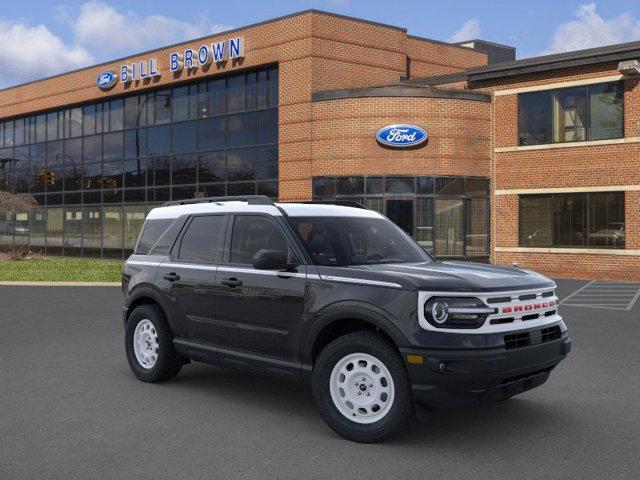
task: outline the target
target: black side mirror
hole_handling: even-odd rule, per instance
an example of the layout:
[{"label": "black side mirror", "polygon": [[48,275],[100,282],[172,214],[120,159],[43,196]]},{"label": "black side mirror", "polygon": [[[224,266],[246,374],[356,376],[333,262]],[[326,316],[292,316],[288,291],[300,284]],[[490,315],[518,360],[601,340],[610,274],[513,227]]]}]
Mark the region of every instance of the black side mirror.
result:
[{"label": "black side mirror", "polygon": [[266,270],[289,270],[295,267],[295,265],[288,263],[286,252],[278,250],[261,249],[253,256],[253,267],[257,269]]}]

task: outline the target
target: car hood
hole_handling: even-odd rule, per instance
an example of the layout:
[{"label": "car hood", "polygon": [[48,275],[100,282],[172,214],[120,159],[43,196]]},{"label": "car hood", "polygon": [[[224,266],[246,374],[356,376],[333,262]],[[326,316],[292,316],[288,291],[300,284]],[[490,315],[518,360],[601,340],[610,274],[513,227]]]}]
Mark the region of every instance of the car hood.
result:
[{"label": "car hood", "polygon": [[346,268],[332,267],[319,267],[321,275],[335,275],[357,279],[394,283],[406,289],[457,292],[473,292],[500,291],[550,287],[555,285],[552,280],[535,272],[523,269],[468,262],[440,261],[431,262],[392,264],[360,265]]}]

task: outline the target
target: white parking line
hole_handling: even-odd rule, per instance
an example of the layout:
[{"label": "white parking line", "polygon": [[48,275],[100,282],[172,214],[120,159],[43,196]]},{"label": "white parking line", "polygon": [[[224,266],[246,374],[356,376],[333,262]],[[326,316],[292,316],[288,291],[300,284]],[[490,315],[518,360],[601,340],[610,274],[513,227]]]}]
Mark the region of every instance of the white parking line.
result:
[{"label": "white parking line", "polygon": [[611,283],[591,281],[581,287],[560,301],[560,305],[589,308],[597,308],[617,310],[631,310],[640,298],[640,284],[618,283]]}]

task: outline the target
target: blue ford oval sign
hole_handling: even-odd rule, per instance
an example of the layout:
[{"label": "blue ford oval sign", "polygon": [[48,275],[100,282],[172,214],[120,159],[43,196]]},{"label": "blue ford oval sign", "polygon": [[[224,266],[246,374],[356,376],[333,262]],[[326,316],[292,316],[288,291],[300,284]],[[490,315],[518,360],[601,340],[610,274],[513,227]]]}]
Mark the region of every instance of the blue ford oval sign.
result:
[{"label": "blue ford oval sign", "polygon": [[426,141],[428,137],[427,132],[423,129],[414,125],[404,124],[395,124],[381,128],[376,135],[378,142],[384,145],[397,148],[406,148],[418,146]]},{"label": "blue ford oval sign", "polygon": [[114,86],[118,79],[117,75],[115,73],[110,71],[106,71],[99,74],[96,80],[96,83],[99,88],[103,90],[107,90]]}]

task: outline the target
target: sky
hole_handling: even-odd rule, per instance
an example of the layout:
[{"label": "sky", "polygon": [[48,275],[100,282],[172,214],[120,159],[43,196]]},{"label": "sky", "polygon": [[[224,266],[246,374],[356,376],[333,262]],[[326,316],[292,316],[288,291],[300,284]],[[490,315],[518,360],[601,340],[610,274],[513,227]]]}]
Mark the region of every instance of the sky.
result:
[{"label": "sky", "polygon": [[515,46],[519,58],[625,42],[640,39],[640,0],[528,0],[458,0],[446,2],[431,0],[273,0],[194,1],[188,0],[80,0],[2,0],[0,12],[0,88],[126,56],[143,51],[311,8],[323,10],[403,27],[411,34],[446,41],[460,41],[477,38]]}]

